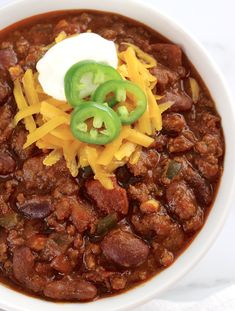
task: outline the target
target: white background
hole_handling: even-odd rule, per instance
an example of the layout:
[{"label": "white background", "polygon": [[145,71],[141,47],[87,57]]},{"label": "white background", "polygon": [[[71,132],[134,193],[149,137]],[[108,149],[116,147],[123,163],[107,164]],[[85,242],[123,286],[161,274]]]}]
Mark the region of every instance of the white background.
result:
[{"label": "white background", "polygon": [[[152,3],[162,11],[173,17],[182,25],[197,37],[205,46],[217,63],[226,78],[233,96],[235,97],[235,34],[235,0],[146,0],[144,1]],[[230,215],[222,232],[214,245],[201,262],[185,277],[173,288],[161,298],[179,300],[195,300],[206,296],[212,292],[235,281],[235,206],[232,206]],[[1,5],[12,0],[0,0]],[[58,2],[63,0],[54,0]]]}]

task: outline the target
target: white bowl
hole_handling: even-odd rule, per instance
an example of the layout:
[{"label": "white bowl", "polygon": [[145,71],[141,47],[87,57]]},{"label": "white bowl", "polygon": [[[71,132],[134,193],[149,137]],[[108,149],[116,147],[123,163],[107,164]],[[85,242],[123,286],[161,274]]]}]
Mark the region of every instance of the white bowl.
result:
[{"label": "white bowl", "polygon": [[91,9],[115,12],[130,17],[147,25],[156,30],[172,41],[179,44],[183,49],[202,77],[210,91],[222,120],[226,144],[226,151],[223,176],[217,197],[205,225],[188,249],[178,258],[174,264],[147,282],[137,287],[122,294],[92,302],[83,304],[75,303],[53,303],[30,297],[0,285],[0,307],[12,311],[17,311],[21,310],[32,311],[73,311],[77,310],[88,311],[94,310],[98,311],[109,310],[125,310],[141,304],[154,297],[158,296],[178,280],[198,262],[210,247],[221,229],[227,215],[233,197],[235,184],[235,175],[233,172],[235,165],[235,151],[234,144],[235,122],[235,113],[232,101],[220,72],[199,42],[170,18],[159,12],[157,6],[151,6],[139,0],[58,0],[44,0],[40,1],[36,0],[14,0],[10,4],[0,8],[0,29],[24,18],[37,14],[49,11],[69,9]]}]

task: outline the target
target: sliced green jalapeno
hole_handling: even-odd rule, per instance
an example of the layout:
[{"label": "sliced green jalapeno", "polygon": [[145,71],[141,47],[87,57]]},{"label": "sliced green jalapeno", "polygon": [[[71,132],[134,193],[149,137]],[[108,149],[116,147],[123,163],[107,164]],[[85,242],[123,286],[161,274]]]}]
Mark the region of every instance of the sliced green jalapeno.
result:
[{"label": "sliced green jalapeno", "polygon": [[[146,96],[139,86],[129,81],[120,80],[110,80],[100,85],[96,90],[92,98],[94,102],[102,103],[106,102],[112,107],[118,103],[123,103],[117,109],[117,113],[121,120],[122,124],[131,124],[141,117],[145,111],[147,106],[147,101]],[[135,106],[133,110],[129,111],[125,103],[128,94],[133,99],[134,97],[134,106]],[[107,98],[112,94],[111,101]]]},{"label": "sliced green jalapeno", "polygon": [[83,142],[91,144],[103,145],[108,143],[112,141],[119,135],[121,128],[121,122],[118,116],[115,111],[108,106],[103,104],[94,103],[89,101],[90,102],[85,102],[78,105],[72,114],[71,119],[70,127],[73,134],[77,139]]},{"label": "sliced green jalapeno", "polygon": [[89,96],[91,96],[99,85],[109,80],[121,80],[122,78],[118,72],[112,67],[108,65],[102,63],[98,63],[93,61],[85,60],[87,61],[82,61],[75,64],[68,70],[65,76],[64,83],[66,99],[71,105],[75,107],[80,104],[83,100]]}]

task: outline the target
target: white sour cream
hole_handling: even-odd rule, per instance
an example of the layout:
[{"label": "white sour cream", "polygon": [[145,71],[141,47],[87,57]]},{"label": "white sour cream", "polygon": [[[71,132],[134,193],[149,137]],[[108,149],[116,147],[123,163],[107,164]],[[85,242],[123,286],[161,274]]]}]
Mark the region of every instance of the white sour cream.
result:
[{"label": "white sour cream", "polygon": [[116,48],[114,42],[107,40],[95,33],[83,33],[66,39],[65,39],[52,47],[46,53],[38,62],[36,66],[37,70],[39,73],[39,81],[45,93],[59,100],[66,100],[64,89],[64,78],[66,73],[71,66],[80,61],[87,60],[91,60],[108,64],[116,69],[118,64],[118,58]]}]

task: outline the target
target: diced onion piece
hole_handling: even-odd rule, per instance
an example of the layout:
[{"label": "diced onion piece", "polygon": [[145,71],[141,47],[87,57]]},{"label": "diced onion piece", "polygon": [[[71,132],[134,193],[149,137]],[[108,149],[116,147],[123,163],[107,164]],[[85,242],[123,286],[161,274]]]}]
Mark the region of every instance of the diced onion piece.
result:
[{"label": "diced onion piece", "polygon": [[192,99],[194,103],[197,103],[199,99],[199,95],[200,91],[199,86],[196,80],[195,79],[190,77],[189,80],[191,90],[192,94]]},{"label": "diced onion piece", "polygon": [[[28,108],[28,105],[23,94],[23,93],[20,82],[17,78],[14,83],[14,95],[19,111],[23,109]],[[31,133],[36,130],[36,124],[32,116],[29,116],[24,119],[26,129]]]},{"label": "diced onion piece", "polygon": [[61,159],[63,155],[63,153],[61,149],[53,149],[55,150],[51,151],[49,155],[47,155],[43,162],[43,164],[47,166],[51,166],[58,162]]},{"label": "diced onion piece", "polygon": [[23,147],[24,149],[26,148],[38,140],[42,138],[47,134],[49,133],[54,129],[58,127],[58,126],[67,122],[67,119],[63,116],[59,116],[52,119],[44,124],[40,127],[35,130],[35,131],[31,133],[27,136],[27,140]]}]

